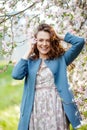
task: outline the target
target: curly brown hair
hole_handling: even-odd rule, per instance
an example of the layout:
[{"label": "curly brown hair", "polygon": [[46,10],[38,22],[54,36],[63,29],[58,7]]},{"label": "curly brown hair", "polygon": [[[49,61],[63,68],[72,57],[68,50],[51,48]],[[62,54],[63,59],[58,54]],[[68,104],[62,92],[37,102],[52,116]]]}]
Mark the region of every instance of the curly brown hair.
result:
[{"label": "curly brown hair", "polygon": [[[37,35],[39,31],[44,31],[49,33],[50,35],[50,40],[51,48],[47,55],[48,55],[48,58],[51,59],[57,58],[64,54],[65,52],[64,48],[60,45],[60,40],[53,28],[53,27],[47,24],[43,23],[44,24],[40,24],[37,29],[35,34],[35,38],[37,38]],[[32,57],[34,59],[38,59],[39,57],[39,52],[37,48],[37,44],[35,44],[34,47],[34,51]]]}]

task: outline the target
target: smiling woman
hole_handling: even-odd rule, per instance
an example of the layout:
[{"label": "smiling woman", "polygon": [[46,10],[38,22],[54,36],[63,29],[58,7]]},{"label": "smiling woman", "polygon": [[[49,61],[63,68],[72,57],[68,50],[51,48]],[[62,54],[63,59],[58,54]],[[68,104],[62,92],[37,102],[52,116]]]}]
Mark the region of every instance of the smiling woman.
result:
[{"label": "smiling woman", "polygon": [[[37,29],[35,34],[35,38],[37,42],[36,43],[38,44],[34,44],[32,50],[32,52],[30,52],[28,51],[27,57],[29,54],[29,58],[33,53],[33,57],[32,58],[36,59],[38,58],[42,58],[40,57],[42,53],[46,53],[45,54],[45,59],[51,59],[56,58],[64,54],[65,50],[64,49],[60,44],[60,40],[63,40],[64,38],[63,34],[62,36],[56,34],[56,33],[52,27],[46,24],[42,24],[40,25],[39,25]],[[41,51],[42,51],[44,52],[41,53]]]},{"label": "smiling woman", "polygon": [[37,50],[38,48],[40,58],[45,58],[43,59],[48,58],[48,55],[47,55],[49,52],[51,48],[50,43],[50,36],[48,32],[40,31],[39,33],[38,31],[37,38]]},{"label": "smiling woman", "polygon": [[[16,65],[13,70],[12,77],[19,80],[24,78],[25,76],[25,80],[23,96],[21,107],[20,120],[18,128],[18,130],[66,130],[70,130],[69,126],[70,122],[74,129],[78,128],[78,127],[81,123],[81,117],[78,109],[77,106],[74,101],[74,97],[72,92],[69,88],[69,84],[68,83],[66,69],[67,71],[67,66],[71,64],[74,59],[78,56],[82,49],[84,45],[84,39],[68,33],[64,36],[60,36],[56,34],[54,30],[50,25],[46,24],[43,24],[39,25],[35,34],[36,43],[34,44],[29,43],[30,46],[28,50],[23,57]],[[65,52],[63,48],[60,44],[61,39],[68,43],[72,44],[71,48]]]}]

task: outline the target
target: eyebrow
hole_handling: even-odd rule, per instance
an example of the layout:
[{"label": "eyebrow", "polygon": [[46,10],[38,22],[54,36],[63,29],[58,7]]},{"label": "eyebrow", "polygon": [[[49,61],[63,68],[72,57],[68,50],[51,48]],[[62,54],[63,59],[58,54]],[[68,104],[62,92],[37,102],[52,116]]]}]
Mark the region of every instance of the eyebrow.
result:
[{"label": "eyebrow", "polygon": [[[39,38],[39,40],[43,40],[45,38]],[[49,39],[51,38],[48,39],[46,39],[45,40],[51,40]]]}]

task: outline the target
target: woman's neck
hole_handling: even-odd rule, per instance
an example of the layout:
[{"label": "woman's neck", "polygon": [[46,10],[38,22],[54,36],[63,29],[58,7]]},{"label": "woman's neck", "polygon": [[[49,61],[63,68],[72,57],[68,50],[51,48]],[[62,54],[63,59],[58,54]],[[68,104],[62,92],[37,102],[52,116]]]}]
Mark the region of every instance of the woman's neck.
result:
[{"label": "woman's neck", "polygon": [[40,55],[39,58],[44,60],[48,59],[48,56],[46,55],[42,56],[44,55]]}]

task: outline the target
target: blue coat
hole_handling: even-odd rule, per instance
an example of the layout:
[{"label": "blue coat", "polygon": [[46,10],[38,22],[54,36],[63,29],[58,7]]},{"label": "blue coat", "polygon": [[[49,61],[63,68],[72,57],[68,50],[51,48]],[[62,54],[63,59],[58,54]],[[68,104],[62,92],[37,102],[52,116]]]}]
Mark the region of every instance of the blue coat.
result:
[{"label": "blue coat", "polygon": [[[72,47],[61,56],[58,58],[51,60],[45,60],[46,65],[49,67],[52,72],[54,76],[55,86],[56,84],[57,89],[62,100],[63,106],[65,113],[73,127],[74,128],[78,125],[80,124],[81,118],[80,114],[76,105],[74,101],[74,97],[71,90],[69,89],[69,85],[68,83],[66,70],[68,65],[76,58],[81,51],[84,45],[84,39],[70,34],[71,33],[67,33],[64,38],[65,42],[72,44]],[[21,80],[22,79],[25,77],[24,88],[22,101],[21,106],[20,115],[20,119],[19,123],[18,130],[28,130],[30,118],[33,106],[34,100],[35,91],[35,87],[36,75],[40,65],[41,61],[41,59],[34,60],[30,59],[26,60],[25,59],[21,59],[14,68],[12,73],[12,77],[15,79]]]}]

